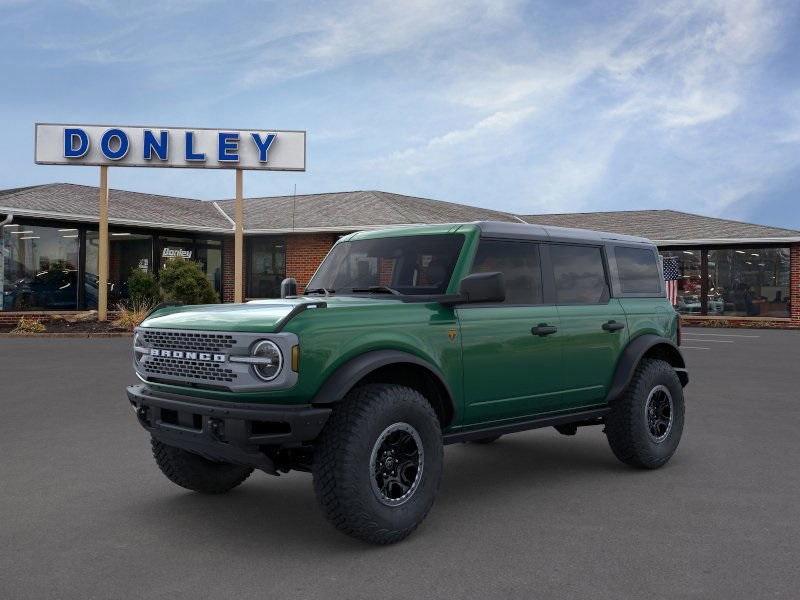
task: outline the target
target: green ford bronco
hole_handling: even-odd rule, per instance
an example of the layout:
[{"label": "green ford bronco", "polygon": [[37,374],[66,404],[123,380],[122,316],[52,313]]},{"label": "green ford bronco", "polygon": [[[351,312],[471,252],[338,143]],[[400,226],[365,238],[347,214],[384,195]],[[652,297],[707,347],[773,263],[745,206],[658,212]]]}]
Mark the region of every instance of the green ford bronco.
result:
[{"label": "green ford bronco", "polygon": [[507,434],[551,425],[564,435],[574,435],[579,427],[601,425],[615,456],[633,467],[656,468],[665,464],[677,448],[684,425],[683,388],[689,380],[679,346],[679,318],[666,297],[657,248],[647,239],[580,230],[496,222],[404,227],[349,234],[337,241],[301,296],[293,279],[283,280],[281,299],[252,301],[244,304],[160,308],[134,332],[134,367],[142,384],[127,388],[138,422],[151,434],[154,457],[163,473],[178,486],[205,493],[223,493],[239,485],[256,469],[275,475],[292,470],[312,472],[315,492],[327,518],[342,532],[377,544],[396,542],[410,534],[430,511],[441,480],[444,445],[459,442],[490,443]]}]

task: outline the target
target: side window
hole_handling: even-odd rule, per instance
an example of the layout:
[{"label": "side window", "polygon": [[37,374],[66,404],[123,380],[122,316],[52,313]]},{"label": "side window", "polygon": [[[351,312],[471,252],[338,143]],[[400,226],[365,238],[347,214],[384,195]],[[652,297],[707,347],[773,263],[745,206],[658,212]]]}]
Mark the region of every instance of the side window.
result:
[{"label": "side window", "polygon": [[621,287],[623,294],[651,294],[655,296],[661,295],[661,289],[660,276],[655,254],[653,250],[645,248],[615,247],[615,254]]},{"label": "side window", "polygon": [[601,249],[597,247],[553,244],[550,248],[550,254],[553,267],[557,302],[561,304],[602,304],[608,302],[610,295],[604,268]]},{"label": "side window", "polygon": [[473,273],[498,271],[503,273],[506,287],[506,304],[542,304],[542,283],[540,261],[538,245],[534,243],[486,239],[480,241],[479,247],[472,268]]}]

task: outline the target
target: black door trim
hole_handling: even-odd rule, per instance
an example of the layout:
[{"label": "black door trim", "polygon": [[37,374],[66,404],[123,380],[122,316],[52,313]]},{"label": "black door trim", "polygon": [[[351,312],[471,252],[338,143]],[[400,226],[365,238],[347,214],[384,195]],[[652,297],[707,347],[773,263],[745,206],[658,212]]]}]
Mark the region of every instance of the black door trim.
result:
[{"label": "black door trim", "polygon": [[[563,413],[555,415],[551,414],[500,425],[444,434],[443,441],[444,445],[479,439],[496,435],[508,434],[533,429],[570,423],[602,424],[600,419],[609,413],[611,409],[608,405],[599,408]],[[589,423],[596,420],[596,423]]]}]

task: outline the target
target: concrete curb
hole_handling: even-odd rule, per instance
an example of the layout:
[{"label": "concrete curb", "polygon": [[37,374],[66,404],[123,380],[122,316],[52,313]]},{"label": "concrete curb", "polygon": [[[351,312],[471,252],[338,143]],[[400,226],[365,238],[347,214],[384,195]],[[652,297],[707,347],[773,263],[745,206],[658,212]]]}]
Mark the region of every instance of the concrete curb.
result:
[{"label": "concrete curb", "polygon": [[132,332],[90,332],[76,333],[61,332],[49,333],[46,332],[42,333],[23,333],[19,334],[7,333],[0,333],[0,339],[12,338],[115,338],[132,337]]}]

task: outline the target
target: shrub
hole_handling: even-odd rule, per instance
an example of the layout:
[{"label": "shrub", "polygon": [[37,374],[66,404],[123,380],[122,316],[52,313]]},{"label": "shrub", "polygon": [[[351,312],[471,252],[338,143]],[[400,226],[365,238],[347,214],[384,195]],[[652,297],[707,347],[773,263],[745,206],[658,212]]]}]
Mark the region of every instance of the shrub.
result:
[{"label": "shrub", "polygon": [[164,300],[182,302],[186,304],[206,304],[219,302],[218,296],[198,263],[181,259],[170,259],[160,271],[160,285]]},{"label": "shrub", "polygon": [[41,333],[46,331],[46,329],[39,319],[33,318],[20,317],[16,327],[10,332],[14,334],[35,333]]},{"label": "shrub", "polygon": [[117,304],[118,313],[118,317],[113,323],[114,326],[131,331],[143,321],[156,304],[154,302],[131,300],[127,304],[123,303]]},{"label": "shrub", "polygon": [[128,280],[128,288],[129,298],[132,305],[137,304],[143,305],[144,304],[153,305],[158,304],[161,300],[161,293],[158,282],[154,275],[137,268],[133,270]]}]

